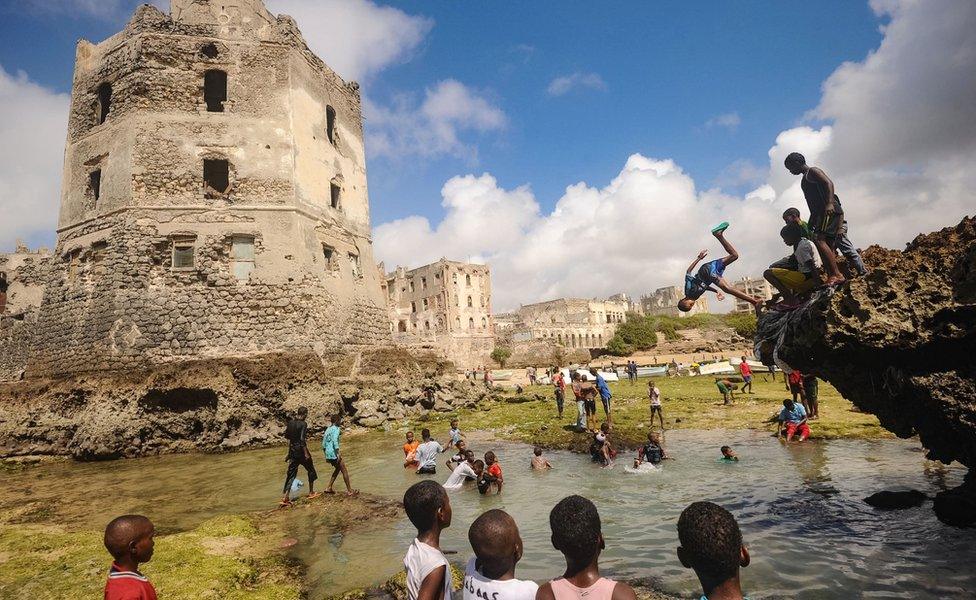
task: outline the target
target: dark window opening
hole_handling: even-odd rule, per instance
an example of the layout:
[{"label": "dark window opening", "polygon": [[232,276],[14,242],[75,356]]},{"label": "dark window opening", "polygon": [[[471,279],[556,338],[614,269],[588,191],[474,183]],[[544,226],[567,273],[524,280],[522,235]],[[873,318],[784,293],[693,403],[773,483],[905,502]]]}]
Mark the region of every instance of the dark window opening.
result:
[{"label": "dark window opening", "polygon": [[335,249],[327,245],[323,245],[323,256],[325,261],[326,271],[332,271],[335,267]]},{"label": "dark window opening", "polygon": [[216,70],[210,70],[205,73],[204,94],[208,112],[224,112],[224,103],[227,99],[227,72]]},{"label": "dark window opening", "polygon": [[333,107],[327,105],[327,138],[332,145],[335,145],[335,135],[336,113]]},{"label": "dark window opening", "polygon": [[99,200],[100,196],[101,170],[95,170],[89,174],[89,188],[92,196],[96,202]]},{"label": "dark window opening", "polygon": [[331,185],[331,207],[337,209],[340,207],[340,203],[341,189],[337,184],[333,183]]},{"label": "dark window opening", "polygon": [[98,99],[98,123],[101,124],[105,122],[111,110],[112,90],[112,86],[108,83],[104,83],[99,86],[97,91]]},{"label": "dark window opening", "polygon": [[205,57],[211,59],[217,58],[219,53],[217,48],[215,44],[210,43],[203,46],[200,51],[200,54]]},{"label": "dark window opening", "polygon": [[204,159],[204,172],[203,174],[205,185],[217,193],[224,194],[229,191],[229,165],[228,160]]}]

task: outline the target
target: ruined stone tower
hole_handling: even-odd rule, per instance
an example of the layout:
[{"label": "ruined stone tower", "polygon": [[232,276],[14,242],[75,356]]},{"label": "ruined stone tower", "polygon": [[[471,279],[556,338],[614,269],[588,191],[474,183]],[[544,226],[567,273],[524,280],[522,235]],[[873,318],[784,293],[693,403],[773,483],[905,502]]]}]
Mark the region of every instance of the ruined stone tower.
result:
[{"label": "ruined stone tower", "polygon": [[359,85],[345,82],[309,50],[291,17],[273,17],[259,0],[172,0],[170,16],[151,6],[141,6],[123,31],[97,45],[82,40],[77,47],[57,244],[26,367],[28,377],[147,366],[163,362],[311,349],[323,355],[390,341],[379,274],[373,266]]}]

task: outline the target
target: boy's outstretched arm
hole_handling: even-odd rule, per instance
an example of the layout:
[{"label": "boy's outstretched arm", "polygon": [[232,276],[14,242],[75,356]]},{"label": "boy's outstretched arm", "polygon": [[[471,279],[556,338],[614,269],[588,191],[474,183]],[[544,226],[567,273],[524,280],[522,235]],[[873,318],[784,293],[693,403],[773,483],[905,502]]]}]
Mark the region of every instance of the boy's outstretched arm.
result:
[{"label": "boy's outstretched arm", "polygon": [[687,274],[691,274],[694,270],[700,261],[702,261],[707,255],[707,250],[701,250],[696,259],[688,268],[686,272]]}]

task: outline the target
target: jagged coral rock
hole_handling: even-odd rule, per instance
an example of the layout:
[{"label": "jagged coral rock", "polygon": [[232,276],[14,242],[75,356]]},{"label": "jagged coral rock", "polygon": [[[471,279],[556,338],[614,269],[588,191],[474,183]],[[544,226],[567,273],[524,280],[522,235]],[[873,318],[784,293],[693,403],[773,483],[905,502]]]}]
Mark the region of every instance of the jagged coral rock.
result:
[{"label": "jagged coral rock", "polygon": [[930,457],[947,463],[956,460],[971,468],[976,467],[976,272],[976,218],[966,218],[954,227],[917,237],[901,252],[873,246],[863,253],[870,273],[835,290],[816,293],[808,304],[788,314],[770,312],[760,319],[756,345],[765,361],[772,360],[773,351],[790,367],[815,374],[831,383],[860,409],[877,415],[882,425],[901,437],[919,436]]}]

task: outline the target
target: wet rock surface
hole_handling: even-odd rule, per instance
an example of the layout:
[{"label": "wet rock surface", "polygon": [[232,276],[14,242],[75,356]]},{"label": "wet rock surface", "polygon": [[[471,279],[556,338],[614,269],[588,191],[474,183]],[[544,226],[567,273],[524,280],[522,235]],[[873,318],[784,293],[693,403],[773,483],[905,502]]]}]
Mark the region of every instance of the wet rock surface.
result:
[{"label": "wet rock surface", "polygon": [[[454,379],[453,364],[392,349],[373,352],[365,359],[345,361],[325,360],[313,353],[276,353],[249,358],[194,361],[142,370],[131,370],[55,380],[33,379],[0,385],[0,457],[39,455],[61,455],[89,461],[188,451],[218,452],[280,442],[287,417],[300,406],[308,407],[311,432],[321,431],[326,414],[342,414],[346,423],[374,428],[433,410],[446,412],[478,403],[484,395],[484,389]],[[335,364],[355,364],[359,367],[338,369]]]},{"label": "wet rock surface", "polygon": [[[767,364],[776,358],[793,368],[816,375],[832,384],[859,409],[877,415],[882,425],[902,438],[918,435],[930,458],[947,463],[958,460],[972,469],[976,464],[976,219],[966,218],[956,226],[916,237],[902,252],[871,246],[863,254],[870,273],[836,289],[817,292],[807,304],[789,313],[768,312],[759,320],[756,351]],[[974,485],[958,491],[949,500],[935,500],[936,512],[951,504],[955,523],[976,523]],[[968,505],[968,516],[961,518]]]}]

